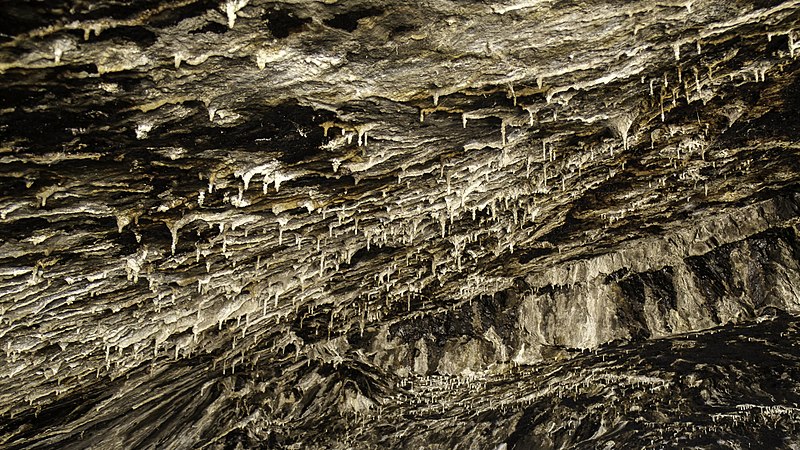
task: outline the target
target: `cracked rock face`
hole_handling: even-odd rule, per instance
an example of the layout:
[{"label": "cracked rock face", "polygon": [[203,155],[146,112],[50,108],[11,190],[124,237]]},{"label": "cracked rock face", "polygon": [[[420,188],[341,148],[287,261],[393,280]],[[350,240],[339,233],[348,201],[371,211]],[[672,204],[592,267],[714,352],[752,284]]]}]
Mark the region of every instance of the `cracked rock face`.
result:
[{"label": "cracked rock face", "polygon": [[800,307],[800,1],[752,0],[666,2],[593,0],[426,1],[88,1],[4,2],[0,7],[0,433],[4,448],[331,448],[495,449],[568,448],[796,448],[800,443],[800,353],[797,348]]}]

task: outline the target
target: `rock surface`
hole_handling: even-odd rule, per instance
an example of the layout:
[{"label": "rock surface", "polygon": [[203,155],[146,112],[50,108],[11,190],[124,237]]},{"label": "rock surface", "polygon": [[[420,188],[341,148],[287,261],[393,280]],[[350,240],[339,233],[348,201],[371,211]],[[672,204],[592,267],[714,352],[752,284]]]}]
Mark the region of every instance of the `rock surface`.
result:
[{"label": "rock surface", "polygon": [[487,448],[798,447],[798,359],[796,314],[800,314],[800,42],[800,1],[551,1],[547,0],[383,2],[365,0],[4,2],[0,19],[0,382],[0,445],[10,448]]}]

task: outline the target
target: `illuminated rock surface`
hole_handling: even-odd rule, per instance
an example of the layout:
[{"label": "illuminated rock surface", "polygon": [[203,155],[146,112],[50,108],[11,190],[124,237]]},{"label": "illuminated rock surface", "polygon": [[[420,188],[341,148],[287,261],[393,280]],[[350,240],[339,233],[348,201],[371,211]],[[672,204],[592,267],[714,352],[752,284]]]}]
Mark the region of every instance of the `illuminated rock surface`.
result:
[{"label": "illuminated rock surface", "polygon": [[800,1],[443,1],[77,1],[3,2],[0,23],[0,389],[0,446],[10,448],[417,448],[441,449],[620,448],[799,448],[800,266]]}]

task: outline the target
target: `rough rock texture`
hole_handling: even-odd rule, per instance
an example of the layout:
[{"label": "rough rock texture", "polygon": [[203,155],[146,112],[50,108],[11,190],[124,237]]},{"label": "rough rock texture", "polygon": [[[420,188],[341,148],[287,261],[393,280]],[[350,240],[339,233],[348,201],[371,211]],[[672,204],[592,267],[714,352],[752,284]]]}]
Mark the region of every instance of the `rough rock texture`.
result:
[{"label": "rough rock texture", "polygon": [[0,7],[0,368],[0,445],[10,448],[573,448],[798,447],[798,322],[800,311],[800,42],[800,1],[463,1],[192,1],[3,2]]}]

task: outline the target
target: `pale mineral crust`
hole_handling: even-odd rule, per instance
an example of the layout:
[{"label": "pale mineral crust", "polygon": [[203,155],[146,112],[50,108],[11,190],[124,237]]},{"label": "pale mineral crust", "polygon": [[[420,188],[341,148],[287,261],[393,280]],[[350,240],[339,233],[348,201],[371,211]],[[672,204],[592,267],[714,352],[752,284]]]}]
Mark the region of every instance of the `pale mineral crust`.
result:
[{"label": "pale mineral crust", "polygon": [[14,449],[311,449],[800,448],[800,77],[800,0],[641,0],[215,1],[64,0],[0,2],[0,447]]}]

